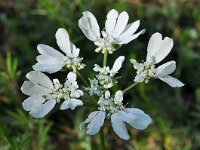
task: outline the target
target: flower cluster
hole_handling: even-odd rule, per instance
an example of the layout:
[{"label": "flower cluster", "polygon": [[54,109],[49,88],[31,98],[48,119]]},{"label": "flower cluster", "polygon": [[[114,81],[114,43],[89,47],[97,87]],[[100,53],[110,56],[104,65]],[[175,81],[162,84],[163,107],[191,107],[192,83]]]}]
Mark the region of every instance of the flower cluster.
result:
[{"label": "flower cluster", "polygon": [[[29,72],[26,76],[29,81],[25,81],[20,90],[29,97],[23,101],[23,108],[36,118],[41,118],[48,114],[54,107],[57,103],[61,103],[60,110],[70,109],[74,109],[78,106],[84,105],[83,101],[79,98],[85,93],[90,93],[84,97],[96,95],[97,99],[94,107],[96,110],[90,113],[87,119],[79,125],[82,130],[87,124],[87,134],[95,136],[103,126],[105,120],[110,121],[113,129],[118,136],[127,141],[130,137],[125,123],[128,123],[132,127],[139,130],[142,130],[148,127],[152,120],[149,115],[148,115],[138,108],[126,108],[126,104],[123,104],[123,97],[124,93],[131,89],[135,84],[142,82],[148,83],[153,78],[158,78],[173,87],[180,87],[184,85],[181,81],[169,75],[174,72],[176,68],[176,61],[170,61],[158,67],[155,66],[162,61],[169,53],[173,46],[173,40],[167,36],[162,40],[162,35],[158,33],[153,34],[150,39],[148,44],[146,61],[139,63],[134,59],[130,60],[136,70],[136,75],[133,83],[123,91],[119,90],[113,95],[110,94],[114,85],[118,83],[119,77],[115,76],[120,70],[125,59],[125,56],[119,56],[115,61],[112,67],[107,66],[107,57],[123,45],[128,43],[135,39],[146,30],[142,30],[137,33],[135,33],[140,24],[140,20],[128,24],[129,17],[127,13],[123,11],[119,14],[116,10],[112,9],[107,15],[107,17],[104,30],[100,32],[100,28],[94,15],[88,11],[83,12],[83,15],[77,23],[84,34],[89,40],[93,41],[96,46],[95,52],[101,52],[104,56],[103,65],[102,67],[97,64],[95,64],[93,69],[95,73],[95,77],[89,79],[90,84],[89,85],[79,71],[86,66],[82,62],[83,58],[79,57],[80,49],[70,42],[68,33],[65,29],[59,28],[56,33],[56,41],[62,53],[47,45],[39,44],[37,48],[40,54],[37,58],[37,63],[33,67],[34,71]],[[57,78],[50,81],[50,78],[42,72],[50,73],[54,73],[59,71],[68,71],[66,81],[62,85]],[[81,76],[80,77],[87,86],[82,91],[79,87],[77,80],[77,75]]]},{"label": "flower cluster", "polygon": [[88,124],[87,129],[87,134],[92,135],[98,133],[103,124],[106,117],[107,115],[107,119],[111,119],[111,121],[113,129],[117,135],[121,138],[127,141],[130,137],[128,133],[126,128],[125,123],[127,123],[134,128],[141,130],[145,129],[152,121],[150,117],[141,110],[136,108],[125,108],[122,103],[123,99],[123,93],[122,91],[118,91],[116,92],[114,97],[111,97],[109,91],[106,91],[104,96],[100,97],[99,101],[98,102],[99,107],[98,108],[99,111],[92,112],[88,117],[80,126],[81,129],[86,125],[84,124]]},{"label": "flower cluster", "polygon": [[118,72],[122,66],[122,62],[123,64],[125,57],[123,56],[121,56],[117,58],[113,65],[112,69],[109,68],[111,67],[106,66],[100,67],[99,65],[95,64],[95,67],[93,69],[97,74],[95,78],[94,79],[90,79],[90,83],[91,87],[87,88],[85,88],[89,91],[90,95],[95,94],[100,96],[102,94],[108,89],[109,89],[114,86],[113,85],[117,83],[117,79],[116,81],[115,76]]},{"label": "flower cluster", "polygon": [[61,106],[60,109],[62,110],[69,109],[69,108],[73,109],[78,106],[82,106],[83,105],[82,101],[78,98],[83,95],[83,91],[79,90],[79,86],[77,85],[76,78],[76,74],[70,71],[67,77],[66,81],[63,86],[59,81],[58,79],[54,79],[53,82],[44,74],[40,72],[36,71],[31,71],[25,76],[31,81],[25,81],[22,86],[21,89],[22,92],[30,97],[23,101],[23,108],[27,111],[29,111],[32,116],[36,118],[40,118],[43,117],[52,110],[56,103],[61,103],[59,102],[63,101]]},{"label": "flower cluster", "polygon": [[[80,27],[82,31],[88,39],[94,42],[94,43],[97,47],[95,51],[95,52],[99,52],[112,54],[118,47],[124,44],[126,44],[137,38],[137,37],[145,32],[145,30],[141,30],[141,31],[135,34],[135,33],[138,28],[140,24],[140,20],[128,24],[129,17],[127,12],[124,11],[119,14],[116,10],[112,9],[107,15],[107,18],[105,24],[105,30],[101,31],[101,35],[100,32],[100,28],[98,24],[96,19],[92,13],[88,11],[83,12],[83,16],[82,17],[79,21],[79,27]],[[102,38],[101,36],[102,33]]]},{"label": "flower cluster", "polygon": [[173,41],[171,38],[167,37],[164,38],[164,40],[162,40],[162,35],[159,33],[154,33],[151,37],[148,44],[147,51],[146,61],[142,63],[138,63],[135,59],[131,59],[131,62],[136,70],[137,70],[137,74],[134,80],[136,82],[141,82],[145,81],[145,83],[148,83],[151,78],[157,78],[165,82],[171,86],[174,87],[182,87],[184,84],[182,82],[175,78],[169,75],[170,74],[174,72],[176,68],[176,62],[174,61],[170,61],[166,63],[165,63],[157,68],[156,69],[155,65],[160,62],[168,55],[171,50],[173,46]]},{"label": "flower cluster", "polygon": [[76,70],[80,70],[84,68],[85,66],[86,65],[82,63],[82,59],[84,58],[80,58],[79,55],[80,49],[76,47],[73,43],[70,42],[69,37],[69,36],[66,30],[62,28],[59,28],[57,31],[55,36],[56,36],[57,43],[60,48],[65,55],[64,55],[58,51],[48,45],[40,44],[36,47],[41,55],[37,56],[36,60],[39,62],[34,65],[33,64],[33,69],[37,71],[45,72],[50,73],[54,73],[61,70],[67,70],[65,69],[73,70],[73,72],[76,72]]}]

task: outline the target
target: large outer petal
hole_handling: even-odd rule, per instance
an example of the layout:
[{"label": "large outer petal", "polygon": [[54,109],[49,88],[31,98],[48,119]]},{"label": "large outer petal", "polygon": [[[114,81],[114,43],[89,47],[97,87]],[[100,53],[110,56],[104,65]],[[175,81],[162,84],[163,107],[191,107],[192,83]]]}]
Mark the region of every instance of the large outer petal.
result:
[{"label": "large outer petal", "polygon": [[92,13],[88,11],[84,11],[86,12],[83,12],[83,15],[79,20],[78,24],[80,28],[87,38],[92,41],[97,41],[98,38],[100,38],[100,31],[99,26],[96,19]]},{"label": "large outer petal", "polygon": [[21,91],[25,94],[30,96],[37,95],[45,95],[49,93],[50,91],[50,89],[45,87],[43,87],[30,81],[24,81],[23,86],[22,84]]},{"label": "large outer petal", "polygon": [[75,48],[77,47],[73,44],[72,45],[72,55],[74,58],[79,56],[80,49],[79,48]]},{"label": "large outer petal", "polygon": [[85,121],[80,124],[80,130],[82,130],[85,125],[86,124],[87,124],[92,121],[92,119],[96,116],[99,111],[95,111],[91,113],[90,113],[88,117]]},{"label": "large outer petal", "polygon": [[36,57],[36,59],[38,62],[39,63],[47,65],[60,64],[62,64],[63,60],[63,58],[60,58],[47,55],[40,55]]},{"label": "large outer petal", "polygon": [[71,44],[69,38],[69,36],[67,32],[64,28],[59,28],[56,33],[55,35],[57,43],[61,50],[65,53],[67,54],[65,55],[71,55]]},{"label": "large outer petal", "polygon": [[166,63],[165,63],[157,68],[156,70],[155,77],[158,77],[161,76],[159,77],[164,76],[170,74],[174,72],[176,68],[176,62],[174,61],[170,61]]},{"label": "large outer petal", "polygon": [[110,72],[111,72],[111,76],[114,76],[119,70],[122,66],[123,61],[124,63],[125,57],[123,56],[119,56],[115,61],[112,68]]},{"label": "large outer petal", "polygon": [[141,30],[141,31],[137,33],[123,38],[122,36],[122,38],[120,37],[115,40],[115,43],[121,45],[122,44],[126,44],[137,38],[138,36],[144,33],[145,33],[145,29]]},{"label": "large outer petal", "polygon": [[111,9],[107,15],[107,19],[105,23],[105,27],[106,33],[109,33],[107,34],[111,35],[115,27],[118,15],[118,12],[114,9],[112,9],[112,11]]},{"label": "large outer petal", "polygon": [[162,61],[169,53],[171,50],[173,46],[173,39],[166,37],[165,37],[161,44],[161,46],[159,50],[158,52],[157,50],[155,57],[156,63],[158,63]]},{"label": "large outer petal", "polygon": [[177,79],[169,75],[165,75],[167,76],[158,77],[159,79],[165,82],[172,87],[180,87],[184,86],[184,83],[183,83]]},{"label": "large outer petal", "polygon": [[88,130],[87,130],[86,134],[93,135],[97,134],[102,126],[103,126],[104,120],[106,116],[106,113],[102,111],[99,111],[93,118],[89,123],[87,127]]},{"label": "large outer petal", "polygon": [[38,106],[33,108],[30,113],[34,118],[41,118],[45,116],[47,114],[52,110],[56,103],[56,101],[52,99],[53,100],[49,100],[42,104]]},{"label": "large outer petal", "polygon": [[36,107],[44,103],[45,101],[45,99],[41,96],[32,96],[28,98],[23,101],[22,105],[24,109],[24,110],[29,111],[30,111]]},{"label": "large outer petal", "polygon": [[155,33],[151,36],[149,41],[148,43],[147,50],[147,54],[146,61],[150,61],[150,60],[153,56],[154,58],[156,54],[159,50],[162,42],[162,35],[159,33],[157,32]]},{"label": "large outer petal", "polygon": [[28,79],[34,83],[38,84],[42,86],[51,89],[49,88],[53,88],[53,84],[51,80],[50,80],[48,76],[47,76],[43,73],[36,71],[32,71],[26,74],[28,75],[26,75],[27,79]]},{"label": "large outer petal", "polygon": [[130,36],[135,33],[138,28],[140,24],[140,20],[138,20],[134,22],[127,25],[123,32],[118,38],[123,39]]},{"label": "large outer petal", "polygon": [[111,115],[111,121],[113,129],[117,135],[121,138],[125,140],[127,140],[131,137],[129,135],[126,127],[125,124],[121,118],[121,115],[119,113],[115,113]]},{"label": "large outer petal", "polygon": [[36,64],[32,66],[34,70],[44,72],[51,73],[49,74],[54,73],[62,69],[62,64],[55,64],[49,65],[38,63],[36,63]]},{"label": "large outer petal", "polygon": [[129,18],[128,13],[124,11],[120,13],[118,18],[117,21],[115,28],[112,34],[113,37],[115,38],[119,36],[124,30],[128,22]]},{"label": "large outer petal", "polygon": [[45,55],[46,55],[57,58],[57,59],[61,59],[65,56],[62,54],[58,51],[51,47],[47,45],[42,44],[38,44],[37,48],[40,54]]},{"label": "large outer petal", "polygon": [[121,112],[121,116],[122,120],[128,123],[134,128],[139,129],[137,130],[142,130],[148,127],[148,126],[152,121],[150,117],[141,110],[136,108],[128,108],[124,111],[126,112]]}]

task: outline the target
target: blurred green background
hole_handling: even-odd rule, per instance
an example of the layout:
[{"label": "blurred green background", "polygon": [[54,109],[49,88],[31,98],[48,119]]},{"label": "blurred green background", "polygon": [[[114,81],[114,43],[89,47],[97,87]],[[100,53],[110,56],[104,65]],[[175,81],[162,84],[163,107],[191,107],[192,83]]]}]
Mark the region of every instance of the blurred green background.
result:
[{"label": "blurred green background", "polygon": [[[81,50],[80,56],[84,57],[84,63],[88,66],[81,72],[87,77],[92,77],[92,71],[93,63],[102,63],[102,55],[94,52],[95,47],[92,42],[86,39],[86,38],[78,27],[78,19],[82,16],[82,12],[86,10],[90,11],[96,16],[102,30],[104,26],[107,12],[114,7],[119,11],[128,11],[130,18],[130,22],[140,19],[141,23],[140,29],[146,28],[146,33],[141,36],[129,44],[123,46],[112,55],[109,55],[108,63],[112,65],[114,60],[120,55],[127,56],[121,72],[120,89],[127,87],[133,80],[135,75],[135,71],[129,61],[130,58],[136,58],[140,61],[145,59],[148,40],[153,33],[159,32],[174,39],[174,46],[172,51],[164,61],[173,60],[177,61],[177,70],[173,75],[185,83],[184,87],[179,89],[170,87],[166,84],[158,80],[152,81],[148,84],[141,84],[125,96],[125,103],[132,106],[142,109],[152,117],[153,122],[146,130],[139,132],[132,128],[128,128],[132,138],[128,141],[123,141],[116,136],[108,123],[105,128],[107,149],[118,150],[200,150],[200,0],[154,0],[150,1],[146,0],[86,0],[0,0],[0,150],[98,150],[99,136],[88,136],[83,132],[79,131],[79,125],[88,115],[90,111],[79,108],[72,112],[71,110],[63,111],[57,110],[46,117],[42,119],[34,119],[28,113],[23,110],[21,102],[27,97],[20,92],[20,88],[25,78],[25,74],[33,69],[30,67],[36,63],[35,58],[38,54],[36,47],[40,43],[46,44],[58,49],[55,38],[55,32],[60,27],[66,28],[72,40]],[[65,73],[53,74],[52,77],[64,77]]]}]

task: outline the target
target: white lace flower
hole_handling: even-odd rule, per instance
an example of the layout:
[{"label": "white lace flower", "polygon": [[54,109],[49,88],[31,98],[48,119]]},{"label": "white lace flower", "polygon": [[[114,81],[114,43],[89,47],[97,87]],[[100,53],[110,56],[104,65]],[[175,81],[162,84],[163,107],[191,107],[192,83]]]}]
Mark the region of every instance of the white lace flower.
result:
[{"label": "white lace flower", "polygon": [[98,111],[92,112],[85,121],[81,123],[80,127],[81,131],[83,127],[87,124],[87,134],[92,135],[97,134],[102,126],[103,126],[105,118],[110,119],[112,124],[113,129],[117,135],[121,138],[127,141],[130,137],[126,128],[125,123],[127,123],[134,128],[139,129],[137,130],[142,130],[148,127],[148,126],[152,121],[150,117],[141,110],[136,108],[125,108],[122,103],[123,99],[123,95],[122,91],[117,91],[114,97],[114,98],[110,96],[110,92],[106,91],[104,96],[101,97],[98,102],[99,108],[98,106]]},{"label": "white lace flower", "polygon": [[124,62],[125,57],[123,56],[119,56],[115,61],[111,70],[110,67],[107,66],[101,67],[99,65],[95,64],[95,68],[94,66],[93,70],[98,73],[94,79],[90,79],[90,87],[88,88],[86,88],[92,96],[93,93],[94,94],[101,95],[103,91],[104,93],[105,91],[105,89],[109,89],[109,88],[113,87],[114,84],[118,82],[117,81],[114,77],[118,72],[121,67],[122,67],[122,63]]},{"label": "white lace flower", "polygon": [[61,106],[60,109],[62,110],[71,108],[73,110],[75,107],[83,105],[82,101],[78,98],[83,95],[82,91],[78,89],[80,87],[77,85],[76,78],[76,74],[72,72],[69,72],[67,76],[66,83],[65,81],[64,85],[60,84],[59,80],[54,78],[53,82],[44,74],[40,72],[36,71],[31,71],[25,76],[31,81],[25,81],[22,86],[21,89],[22,92],[30,97],[23,101],[23,108],[27,111],[29,111],[32,116],[36,118],[42,118],[52,110],[56,103],[63,101]]},{"label": "white lace flower", "polygon": [[36,60],[39,62],[34,65],[33,64],[33,69],[37,71],[45,72],[50,73],[54,73],[63,69],[71,69],[75,72],[76,70],[80,70],[84,68],[86,66],[82,63],[83,58],[80,58],[79,55],[80,49],[75,47],[75,45],[69,41],[69,36],[66,30],[62,28],[59,28],[57,31],[55,36],[56,36],[57,43],[60,48],[64,53],[66,55],[64,55],[58,51],[48,45],[40,44],[36,47],[41,55],[37,56]]},{"label": "white lace flower", "polygon": [[[100,35],[100,29],[96,19],[92,13],[88,11],[83,12],[83,16],[79,19],[79,27],[80,27],[82,31],[89,40],[93,41],[97,48],[95,51],[104,53],[107,52],[111,54],[122,44],[126,44],[137,38],[140,34],[144,34],[145,30],[143,30],[135,34],[134,34],[138,28],[140,24],[140,20],[128,24],[129,17],[127,12],[124,11],[119,14],[118,14],[117,10],[111,9],[107,15],[107,19],[105,23],[105,30],[103,30]],[[102,33],[102,38],[101,36]]]},{"label": "white lace flower", "polygon": [[168,55],[171,50],[173,46],[173,41],[171,38],[167,37],[165,37],[162,41],[162,36],[160,33],[156,33],[151,36],[151,37],[148,44],[147,51],[146,61],[142,63],[138,63],[135,59],[131,59],[131,62],[136,70],[137,70],[137,74],[134,80],[136,82],[143,82],[148,83],[149,79],[153,78],[157,78],[165,82],[172,87],[180,87],[185,85],[182,82],[175,78],[169,75],[170,74],[174,72],[176,68],[176,62],[174,61],[170,61],[156,68],[155,65],[156,64],[160,62]]}]

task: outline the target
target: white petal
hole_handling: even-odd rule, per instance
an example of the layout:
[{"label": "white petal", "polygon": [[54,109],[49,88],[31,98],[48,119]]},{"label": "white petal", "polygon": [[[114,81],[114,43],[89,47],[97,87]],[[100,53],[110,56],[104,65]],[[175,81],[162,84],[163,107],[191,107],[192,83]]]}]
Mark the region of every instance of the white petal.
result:
[{"label": "white petal", "polygon": [[134,79],[134,82],[139,82],[139,83],[144,81],[144,77],[140,74],[137,74]]},{"label": "white petal", "polygon": [[37,71],[46,72],[52,74],[50,73],[54,73],[60,71],[62,69],[62,65],[60,64],[44,65],[46,64],[35,63],[37,64],[33,65],[33,69]]},{"label": "white petal", "polygon": [[23,101],[22,105],[24,109],[24,110],[29,111],[31,111],[33,108],[38,106],[45,102],[45,99],[41,96],[32,96],[28,98]]},{"label": "white petal", "polygon": [[170,61],[166,63],[165,63],[157,68],[156,71],[155,77],[156,75],[156,77],[161,76],[159,77],[164,76],[170,74],[175,71],[176,67],[176,62],[174,61]]},{"label": "white petal", "polygon": [[111,92],[107,91],[105,93],[105,98],[108,99],[110,98],[110,93]]},{"label": "white petal", "polygon": [[87,127],[88,130],[87,130],[86,134],[93,135],[94,135],[99,132],[100,128],[103,126],[104,120],[106,116],[106,113],[102,111],[99,111],[93,118],[90,122]]},{"label": "white petal", "polygon": [[72,111],[73,110],[78,106],[82,106],[83,104],[83,102],[81,100],[77,99],[71,99],[69,100],[65,100],[62,104],[60,108],[62,110],[69,109],[69,107]]},{"label": "white petal", "polygon": [[80,124],[80,130],[82,130],[85,125],[86,124],[92,121],[92,119],[96,116],[99,111],[95,111],[91,113],[90,113],[88,117],[85,121]]},{"label": "white petal", "polygon": [[119,14],[115,28],[112,34],[112,36],[116,38],[117,37],[123,32],[128,22],[129,17],[127,12],[123,11],[123,12]]},{"label": "white petal", "polygon": [[72,93],[70,94],[74,96],[71,97],[78,98],[83,95],[83,91],[79,90],[77,90]]},{"label": "white petal", "polygon": [[79,20],[78,24],[82,31],[89,40],[93,41],[97,41],[97,40],[100,36],[100,31],[99,26],[96,19],[93,14],[88,11],[84,11],[86,12],[83,12],[83,15]]},{"label": "white petal", "polygon": [[67,55],[71,55],[71,46],[68,33],[67,32],[64,28],[59,28],[56,33],[56,35],[55,33],[57,43],[61,50],[67,54]]},{"label": "white petal", "polygon": [[52,110],[56,103],[56,101],[54,100],[49,100],[44,103],[34,108],[30,113],[34,118],[41,118],[45,116],[47,114]]},{"label": "white petal", "polygon": [[87,38],[90,40],[95,42],[96,40],[97,42],[97,36],[91,31],[90,26],[87,20],[85,19],[87,18],[82,18],[84,17],[80,18],[78,23],[79,27]]},{"label": "white petal", "polygon": [[100,72],[101,71],[101,67],[99,65],[95,64],[94,65],[93,71],[94,70],[96,72]]},{"label": "white petal", "polygon": [[159,51],[157,51],[155,56],[156,62],[157,63],[158,63],[164,59],[169,53],[171,50],[173,46],[173,39],[166,37],[165,37],[163,41],[161,43]]},{"label": "white petal", "polygon": [[135,33],[138,28],[140,24],[140,20],[138,20],[134,22],[127,25],[123,32],[119,37],[121,39],[123,39],[129,36],[130,36]]},{"label": "white petal", "polygon": [[40,54],[45,55],[46,55],[58,58],[59,59],[61,59],[65,56],[62,54],[58,51],[51,47],[47,45],[42,44],[38,44],[37,48]]},{"label": "white petal", "polygon": [[159,79],[165,82],[172,87],[180,87],[184,86],[184,83],[183,83],[177,79],[171,76],[167,75],[165,76],[159,77]]},{"label": "white petal", "polygon": [[119,70],[122,66],[123,61],[124,63],[125,57],[123,56],[119,56],[115,61],[111,70],[112,74],[111,76],[114,76]]},{"label": "white petal", "polygon": [[117,103],[121,103],[123,100],[123,92],[120,90],[116,92],[115,95],[114,101]]},{"label": "white petal", "polygon": [[141,31],[137,33],[124,38],[118,37],[120,38],[116,39],[115,43],[116,41],[116,44],[121,44],[119,45],[124,44],[126,44],[137,38],[138,36],[144,33],[145,33],[145,29],[141,30]]},{"label": "white petal", "polygon": [[21,90],[24,94],[32,96],[35,95],[45,95],[49,93],[50,91],[50,89],[43,87],[30,81],[24,81],[23,86],[22,84]]},{"label": "white petal", "polygon": [[105,27],[106,31],[109,35],[111,35],[114,29],[116,24],[116,20],[118,16],[118,12],[114,9],[112,9],[112,11],[111,9],[107,15],[107,19],[105,23]]},{"label": "white petal", "polygon": [[43,73],[36,71],[32,71],[30,72],[26,75],[27,79],[28,79],[34,83],[38,84],[42,86],[51,89],[49,88],[53,88],[53,86],[52,81],[49,79],[50,78]]},{"label": "white petal", "polygon": [[39,63],[47,65],[58,64],[62,64],[62,62],[63,58],[60,58],[47,55],[40,55],[36,57],[36,59],[38,62]]},{"label": "white petal", "polygon": [[100,37],[100,31],[98,23],[96,19],[92,13],[88,11],[84,11],[86,12],[83,12],[83,16],[84,14],[88,20],[90,24],[90,27],[92,31],[96,36]]},{"label": "white petal", "polygon": [[125,140],[128,140],[130,137],[128,133],[127,129],[124,122],[122,121],[120,115],[117,113],[115,113],[111,115],[111,121],[113,129],[117,135],[121,138]]},{"label": "white petal", "polygon": [[67,76],[67,78],[68,80],[74,82],[72,81],[76,81],[77,76],[76,75],[74,72],[69,72]]},{"label": "white petal", "polygon": [[129,18],[128,13],[124,11],[120,13],[118,18],[117,21],[115,28],[112,34],[112,36],[116,38],[117,37],[123,32],[128,22]]},{"label": "white petal", "polygon": [[139,67],[139,63],[134,59],[130,59],[130,61],[133,65],[134,69],[137,69]]},{"label": "white petal", "polygon": [[150,117],[148,116],[150,115],[145,114],[142,110],[134,108],[127,108],[126,110],[126,114],[125,112],[122,114],[121,115],[122,120],[128,123],[134,128],[139,129],[137,130],[142,130],[148,127],[148,126],[152,121]]},{"label": "white petal", "polygon": [[159,33],[157,32],[155,33],[151,36],[149,41],[148,43],[147,50],[147,54],[146,61],[148,61],[154,56],[155,58],[156,52],[158,52],[162,43],[162,35]]},{"label": "white petal", "polygon": [[80,49],[75,47],[75,45],[73,45],[72,52],[72,54],[74,58],[79,56]]}]

